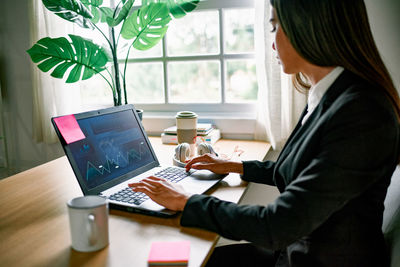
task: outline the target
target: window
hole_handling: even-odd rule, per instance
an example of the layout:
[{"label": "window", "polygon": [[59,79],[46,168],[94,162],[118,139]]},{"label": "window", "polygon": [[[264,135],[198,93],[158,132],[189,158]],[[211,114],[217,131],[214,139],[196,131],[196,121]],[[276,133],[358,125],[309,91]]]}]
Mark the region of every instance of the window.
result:
[{"label": "window", "polygon": [[[127,68],[127,76],[128,102],[147,111],[162,112],[175,112],[179,110],[190,110],[200,113],[204,111],[224,114],[234,112],[244,112],[250,114],[255,114],[254,103],[257,96],[257,85],[254,55],[254,0],[210,0],[201,2],[197,9],[181,19],[171,21],[167,34],[159,44],[147,51],[131,50]],[[111,103],[112,98],[110,91],[99,76],[91,79],[82,90],[83,100],[89,103]],[[93,91],[93,85],[99,89]],[[124,62],[122,55],[120,64]]]}]

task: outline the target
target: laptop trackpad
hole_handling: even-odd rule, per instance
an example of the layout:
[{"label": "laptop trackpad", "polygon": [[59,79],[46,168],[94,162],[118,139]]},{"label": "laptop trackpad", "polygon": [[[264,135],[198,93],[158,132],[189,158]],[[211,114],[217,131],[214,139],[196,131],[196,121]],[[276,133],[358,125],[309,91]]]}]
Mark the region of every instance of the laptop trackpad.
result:
[{"label": "laptop trackpad", "polygon": [[214,180],[221,179],[227,175],[216,174],[208,170],[196,170],[195,172],[190,175],[192,177],[198,180]]}]

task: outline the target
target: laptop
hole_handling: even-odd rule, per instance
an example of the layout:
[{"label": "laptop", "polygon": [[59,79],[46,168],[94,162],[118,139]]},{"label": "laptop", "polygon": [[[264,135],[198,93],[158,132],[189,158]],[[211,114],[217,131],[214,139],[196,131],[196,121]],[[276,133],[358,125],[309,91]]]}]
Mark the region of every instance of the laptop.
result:
[{"label": "laptop", "polygon": [[67,142],[65,130],[58,122],[66,116],[55,117],[51,119],[54,127],[84,195],[98,195],[108,199],[110,208],[132,212],[142,213],[156,216],[167,217],[174,216],[177,212],[169,210],[157,204],[144,194],[134,192],[128,187],[128,183],[136,182],[151,175],[155,175],[180,184],[189,193],[202,194],[219,182],[223,176],[204,170],[193,170],[186,172],[184,168],[173,166],[160,166],[159,162],[133,105],[126,105],[76,114],[74,121],[77,129],[82,135],[81,139],[73,142]]}]

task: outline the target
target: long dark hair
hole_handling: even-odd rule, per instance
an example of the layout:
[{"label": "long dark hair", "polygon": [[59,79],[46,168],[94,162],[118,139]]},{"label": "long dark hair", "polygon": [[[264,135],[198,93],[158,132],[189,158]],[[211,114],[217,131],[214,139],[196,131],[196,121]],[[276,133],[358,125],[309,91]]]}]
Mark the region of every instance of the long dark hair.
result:
[{"label": "long dark hair", "polygon": [[[271,4],[275,9],[279,23],[295,50],[305,59],[311,63],[320,66],[341,66],[368,81],[384,91],[390,99],[397,115],[398,121],[400,121],[400,99],[390,75],[381,58],[372,35],[365,5],[363,0],[270,0]],[[310,88],[302,75],[296,74],[295,84],[305,89]]]}]

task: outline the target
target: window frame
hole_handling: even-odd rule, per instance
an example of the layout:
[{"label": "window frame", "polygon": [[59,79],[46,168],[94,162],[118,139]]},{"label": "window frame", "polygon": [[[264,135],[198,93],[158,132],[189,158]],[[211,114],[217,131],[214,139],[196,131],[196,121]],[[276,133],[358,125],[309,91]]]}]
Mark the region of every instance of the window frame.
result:
[{"label": "window frame", "polygon": [[[256,108],[254,103],[226,103],[225,97],[226,65],[226,60],[249,59],[255,59],[254,53],[225,53],[224,49],[224,26],[223,9],[244,8],[254,7],[254,0],[203,0],[193,12],[205,10],[214,10],[218,11],[219,17],[219,53],[215,54],[186,56],[169,56],[167,52],[167,44],[168,32],[162,40],[162,55],[158,57],[144,58],[132,58],[127,61],[131,63],[142,63],[161,62],[163,65],[163,80],[165,103],[151,103],[147,104],[141,103],[133,103],[137,108],[144,109],[148,115],[156,116],[158,115],[163,116],[181,110],[190,110],[204,116],[207,113],[217,114],[223,117],[227,116],[232,118],[232,114],[242,113],[241,117],[248,118],[255,117]],[[168,93],[169,89],[168,78],[168,65],[170,62],[189,61],[201,61],[204,60],[216,60],[220,62],[221,78],[221,103],[205,103],[201,104],[185,103],[170,103]]]}]

